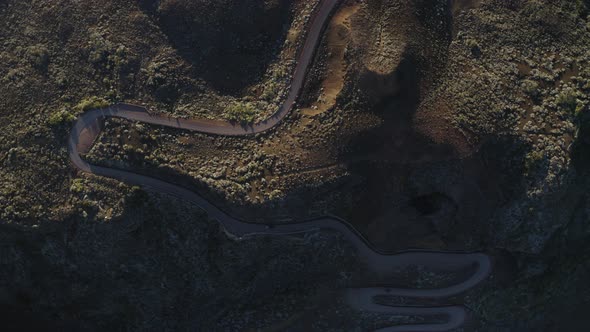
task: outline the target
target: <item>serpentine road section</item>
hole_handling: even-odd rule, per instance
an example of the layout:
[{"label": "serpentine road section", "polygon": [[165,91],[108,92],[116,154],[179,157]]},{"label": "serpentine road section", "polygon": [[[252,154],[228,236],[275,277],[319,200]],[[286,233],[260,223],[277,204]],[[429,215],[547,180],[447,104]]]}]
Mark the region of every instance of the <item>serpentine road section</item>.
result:
[{"label": "serpentine road section", "polygon": [[150,177],[123,170],[92,165],[82,159],[79,153],[88,151],[102,130],[105,118],[114,117],[156,125],[189,130],[206,134],[230,136],[244,136],[262,132],[273,128],[291,111],[303,85],[307,70],[311,62],[323,29],[340,0],[322,0],[311,17],[305,42],[299,53],[298,60],[286,100],[272,116],[265,120],[248,126],[222,121],[195,119],[182,119],[150,114],[143,107],[126,104],[116,104],[104,109],[91,110],[78,117],[70,133],[68,145],[69,155],[72,163],[80,171],[116,179],[134,185],[138,185],[147,189],[167,194],[195,204],[208,213],[209,217],[218,221],[228,234],[240,239],[258,235],[282,235],[302,233],[320,230],[331,230],[341,233],[357,250],[359,256],[371,271],[379,275],[386,276],[403,267],[413,266],[424,266],[435,271],[455,271],[471,268],[476,270],[468,279],[448,287],[433,289],[409,289],[380,287],[362,288],[350,288],[345,291],[345,298],[350,306],[362,311],[380,312],[395,315],[413,316],[446,317],[446,323],[422,324],[410,324],[385,328],[378,331],[422,331],[427,332],[446,331],[460,327],[464,324],[467,314],[463,306],[418,307],[404,306],[385,306],[373,302],[376,295],[386,295],[430,299],[442,299],[460,294],[473,287],[485,279],[491,272],[491,260],[486,254],[474,253],[427,251],[409,251],[392,254],[384,253],[376,249],[349,223],[337,217],[327,216],[285,225],[266,225],[243,221],[228,214],[197,193],[167,182]]}]

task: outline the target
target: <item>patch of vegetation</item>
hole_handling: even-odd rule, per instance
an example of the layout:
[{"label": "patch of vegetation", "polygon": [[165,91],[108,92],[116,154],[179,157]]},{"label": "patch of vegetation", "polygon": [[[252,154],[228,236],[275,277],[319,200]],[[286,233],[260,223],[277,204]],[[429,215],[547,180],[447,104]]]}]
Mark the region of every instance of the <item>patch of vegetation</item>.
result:
[{"label": "patch of vegetation", "polygon": [[108,58],[110,52],[113,47],[110,42],[104,39],[101,35],[97,33],[93,33],[90,37],[88,50],[88,61],[94,64],[99,64],[105,62]]},{"label": "patch of vegetation", "polygon": [[561,22],[566,14],[561,8],[552,4],[533,1],[528,1],[524,7],[523,13],[533,25],[544,32],[549,33],[552,37],[557,37],[562,33],[564,26]]},{"label": "patch of vegetation", "polygon": [[130,66],[135,60],[128,48],[121,44],[118,45],[113,43],[98,33],[93,33],[90,37],[89,46],[87,50],[88,54],[88,61],[97,66],[101,66],[108,70],[113,70],[114,72],[119,74],[124,73],[130,70]]},{"label": "patch of vegetation", "polygon": [[225,114],[226,118],[231,121],[234,121],[242,123],[252,123],[256,118],[258,111],[252,103],[246,102],[235,102],[227,107]]},{"label": "patch of vegetation", "polygon": [[83,112],[94,109],[99,109],[108,107],[111,103],[106,100],[106,99],[95,96],[87,98],[84,99],[79,103],[75,106],[75,110],[79,112]]},{"label": "patch of vegetation", "polygon": [[279,91],[279,85],[272,81],[265,85],[265,89],[263,93],[261,94],[260,98],[269,102],[273,100],[277,95]]},{"label": "patch of vegetation", "polygon": [[556,102],[559,107],[568,111],[573,114],[576,112],[578,105],[577,96],[578,98],[578,93],[575,91],[571,89],[567,89],[563,91],[557,96]]},{"label": "patch of vegetation", "polygon": [[525,162],[525,172],[526,174],[530,174],[534,169],[545,157],[545,156],[542,151],[530,151],[526,156],[524,160]]},{"label": "patch of vegetation", "polygon": [[578,120],[583,121],[584,113],[585,108],[584,105],[580,104],[578,104],[575,109],[574,114]]},{"label": "patch of vegetation", "polygon": [[70,187],[70,191],[76,193],[80,193],[84,191],[85,189],[85,183],[83,179],[78,178],[73,180],[71,185]]},{"label": "patch of vegetation", "polygon": [[537,99],[540,95],[539,85],[536,81],[530,80],[524,80],[521,85],[523,89],[524,92],[529,96],[534,99]]},{"label": "patch of vegetation", "polygon": [[48,124],[53,127],[62,127],[62,126],[70,124],[75,120],[76,116],[71,113],[65,109],[62,109],[61,111],[54,113],[50,116],[48,120]]},{"label": "patch of vegetation", "polygon": [[149,63],[148,67],[142,70],[142,73],[147,76],[145,80],[146,85],[153,93],[157,100],[166,103],[171,103],[178,99],[180,92],[180,84],[177,79],[178,74],[175,70],[175,63],[168,59],[160,59]]},{"label": "patch of vegetation", "polygon": [[50,59],[49,53],[46,47],[40,45],[36,45],[28,48],[27,50],[27,54],[29,61],[33,67],[42,72],[47,72]]}]

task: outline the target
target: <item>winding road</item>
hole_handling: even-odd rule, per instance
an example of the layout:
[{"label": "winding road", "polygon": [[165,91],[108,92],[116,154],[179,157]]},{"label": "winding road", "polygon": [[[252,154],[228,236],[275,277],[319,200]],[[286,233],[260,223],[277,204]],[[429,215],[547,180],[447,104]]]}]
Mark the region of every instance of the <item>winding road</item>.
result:
[{"label": "winding road", "polygon": [[340,0],[321,0],[310,21],[305,42],[300,51],[296,68],[293,75],[289,92],[282,106],[268,119],[249,126],[244,126],[228,122],[197,119],[181,119],[149,114],[145,108],[127,104],[116,104],[104,109],[91,110],[78,117],[70,133],[68,144],[69,157],[74,166],[81,171],[112,178],[134,185],[138,185],[147,189],[170,195],[195,204],[208,213],[209,217],[218,221],[228,234],[241,239],[259,235],[281,235],[301,233],[320,230],[330,230],[339,232],[356,248],[359,256],[371,271],[384,277],[400,268],[415,265],[424,266],[435,271],[456,271],[468,268],[475,268],[475,272],[467,279],[448,287],[433,289],[411,289],[378,287],[345,289],[345,297],[348,304],[357,310],[408,316],[447,317],[445,323],[402,325],[389,327],[377,331],[447,331],[463,326],[467,316],[465,308],[461,306],[442,306],[436,307],[402,306],[398,307],[381,305],[374,302],[374,297],[378,295],[387,295],[427,299],[443,299],[460,294],[475,286],[486,278],[491,272],[492,266],[490,258],[486,254],[472,253],[429,251],[409,251],[390,254],[382,252],[373,247],[365,237],[346,221],[334,216],[326,216],[287,225],[266,225],[243,221],[226,213],[197,193],[161,180],[127,171],[88,164],[79,154],[90,149],[103,128],[104,120],[109,117],[116,117],[156,125],[189,130],[206,134],[230,136],[243,136],[262,132],[273,128],[292,110],[302,88],[307,71],[325,26]]}]

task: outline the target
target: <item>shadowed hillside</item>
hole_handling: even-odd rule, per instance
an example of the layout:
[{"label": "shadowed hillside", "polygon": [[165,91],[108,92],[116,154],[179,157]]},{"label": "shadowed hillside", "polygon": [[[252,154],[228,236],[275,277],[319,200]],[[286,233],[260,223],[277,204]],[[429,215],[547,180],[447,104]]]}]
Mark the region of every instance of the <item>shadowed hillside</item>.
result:
[{"label": "shadowed hillside", "polygon": [[165,0],[161,1],[144,1],[142,7],[162,30],[172,45],[196,70],[212,87],[223,93],[239,94],[244,88],[259,80],[270,62],[277,54],[284,41],[293,14],[291,10],[295,2],[288,0],[223,1],[191,0]]}]

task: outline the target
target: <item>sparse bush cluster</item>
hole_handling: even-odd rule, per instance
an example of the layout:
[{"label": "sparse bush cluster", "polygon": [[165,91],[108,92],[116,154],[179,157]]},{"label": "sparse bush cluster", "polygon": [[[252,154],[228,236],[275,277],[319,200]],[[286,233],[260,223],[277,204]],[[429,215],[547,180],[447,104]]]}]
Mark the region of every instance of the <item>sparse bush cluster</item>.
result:
[{"label": "sparse bush cluster", "polygon": [[112,42],[108,35],[103,32],[94,31],[89,36],[86,48],[82,54],[86,56],[86,61],[91,64],[92,72],[96,80],[102,83],[108,90],[105,94],[114,99],[119,99],[132,91],[135,83],[135,77],[140,65],[139,60],[133,51],[125,44]]},{"label": "sparse bush cluster", "polygon": [[79,113],[94,109],[99,109],[108,107],[111,104],[105,99],[100,97],[94,96],[92,97],[86,98],[80,101],[74,108]]},{"label": "sparse bush cluster", "polygon": [[525,160],[525,170],[526,174],[530,174],[539,163],[543,161],[545,156],[542,151],[531,151],[526,155]]},{"label": "sparse bush cluster", "polygon": [[121,44],[117,45],[108,40],[101,33],[95,32],[90,35],[89,44],[87,49],[89,62],[97,66],[101,66],[106,70],[115,72],[117,74],[124,74],[132,70],[131,66],[135,61],[134,57],[126,46]]},{"label": "sparse bush cluster", "polygon": [[84,180],[80,178],[77,178],[72,180],[72,183],[70,187],[70,191],[76,193],[81,193],[85,190],[85,186],[86,184]]},{"label": "sparse bush cluster", "polygon": [[65,109],[54,113],[50,116],[48,120],[48,124],[51,126],[57,127],[66,125],[70,124],[75,120],[75,116],[66,110]]},{"label": "sparse bush cluster", "polygon": [[27,55],[30,62],[33,67],[42,72],[47,72],[50,60],[50,56],[47,48],[41,45],[37,45],[31,46],[27,49]]},{"label": "sparse bush cluster", "polygon": [[94,96],[83,99],[73,108],[68,106],[65,107],[61,110],[51,114],[48,119],[47,122],[50,126],[55,127],[62,127],[70,124],[75,120],[77,115],[86,111],[96,109],[104,108],[109,106],[111,104],[106,100],[99,97]]},{"label": "sparse bush cluster", "polygon": [[172,61],[174,60],[163,58],[165,59],[156,59],[149,63],[146,69],[142,69],[142,74],[145,75],[145,82],[147,86],[153,93],[156,99],[157,100],[166,103],[172,103],[178,99],[180,95],[180,83],[177,78],[178,74],[176,71],[177,64]]},{"label": "sparse bush cluster", "polygon": [[522,88],[525,93],[529,96],[534,99],[537,99],[540,95],[541,91],[538,89],[540,89],[539,85],[536,81],[528,79],[525,79],[522,83]]},{"label": "sparse bush cluster", "polygon": [[557,105],[561,108],[574,115],[578,107],[578,103],[577,99],[578,97],[578,93],[572,89],[566,89],[559,94],[556,99]]},{"label": "sparse bush cluster", "polygon": [[252,103],[246,102],[234,102],[228,106],[226,110],[225,115],[228,120],[248,124],[254,122],[259,112]]}]

